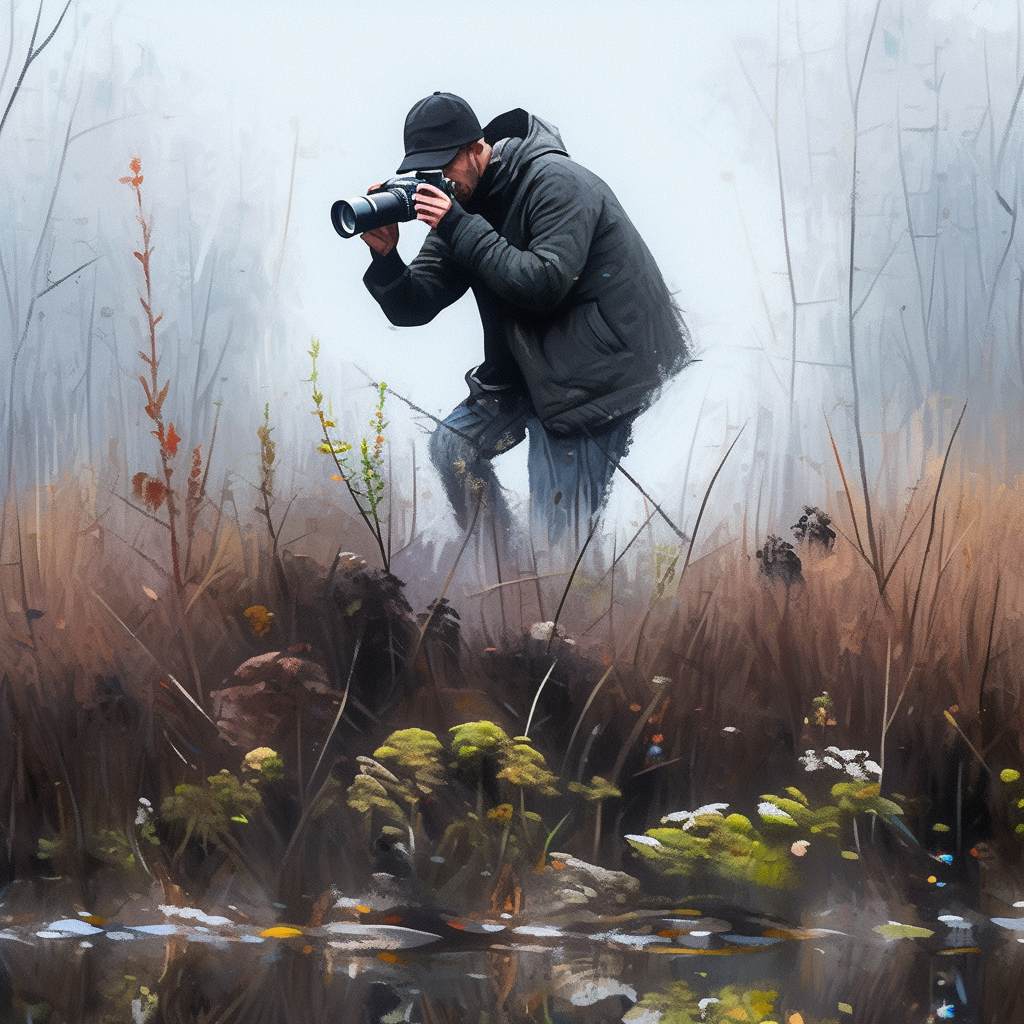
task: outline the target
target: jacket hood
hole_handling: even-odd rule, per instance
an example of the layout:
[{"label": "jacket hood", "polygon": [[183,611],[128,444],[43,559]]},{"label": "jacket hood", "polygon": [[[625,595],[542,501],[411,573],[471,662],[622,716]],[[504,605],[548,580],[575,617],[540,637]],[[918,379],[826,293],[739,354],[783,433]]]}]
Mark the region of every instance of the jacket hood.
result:
[{"label": "jacket hood", "polygon": [[519,108],[495,117],[484,129],[484,139],[496,149],[498,164],[491,190],[499,191],[515,180],[526,166],[539,156],[554,153],[569,157],[557,128],[548,122]]}]

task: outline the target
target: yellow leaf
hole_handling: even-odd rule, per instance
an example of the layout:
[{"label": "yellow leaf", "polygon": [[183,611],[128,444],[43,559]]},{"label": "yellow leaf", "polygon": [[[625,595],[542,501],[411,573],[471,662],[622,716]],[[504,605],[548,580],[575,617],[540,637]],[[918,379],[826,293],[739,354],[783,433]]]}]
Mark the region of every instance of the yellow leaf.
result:
[{"label": "yellow leaf", "polygon": [[930,929],[904,924],[892,923],[885,925],[875,926],[873,930],[888,939],[921,938],[929,938],[935,933]]},{"label": "yellow leaf", "polygon": [[838,1007],[839,1011],[844,1013],[851,1014],[853,1013],[853,1009],[851,1004],[843,1002],[839,1002]]},{"label": "yellow leaf", "polygon": [[804,1024],[804,1020],[802,1016],[799,1012],[795,1012],[789,1016],[787,1024]]},{"label": "yellow leaf", "polygon": [[301,929],[289,926],[274,926],[259,933],[260,937],[279,938],[290,938],[300,936],[304,933]]},{"label": "yellow leaf", "polygon": [[155,601],[159,599],[157,593],[150,588],[143,586],[143,591],[149,598]]}]

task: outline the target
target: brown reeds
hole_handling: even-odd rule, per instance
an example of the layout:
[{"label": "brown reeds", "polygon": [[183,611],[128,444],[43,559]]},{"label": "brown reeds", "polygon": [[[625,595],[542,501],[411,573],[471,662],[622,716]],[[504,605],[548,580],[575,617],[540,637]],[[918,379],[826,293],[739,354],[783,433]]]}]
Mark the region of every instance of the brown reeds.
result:
[{"label": "brown reeds", "polygon": [[[880,734],[886,746],[886,784],[909,793],[932,786],[952,739],[948,718],[953,715],[975,765],[990,763],[997,750],[1004,764],[1018,764],[1024,754],[1024,737],[1015,723],[1024,688],[1012,654],[1024,639],[1020,625],[1024,587],[1000,568],[1024,557],[1024,540],[1015,527],[1024,499],[1024,482],[999,486],[983,473],[970,477],[960,494],[938,492],[943,464],[937,459],[915,500],[912,519],[934,508],[947,523],[944,535],[915,535],[891,581],[892,607],[888,612],[878,599],[877,580],[854,542],[839,540],[832,552],[801,547],[806,582],[791,587],[759,581],[746,560],[727,547],[691,566],[691,578],[677,596],[684,605],[648,628],[656,666],[674,682],[662,725],[665,758],[729,745],[734,762],[728,774],[738,779],[760,766],[773,744],[782,743],[793,754],[823,742],[813,723],[812,699],[826,690],[835,704],[834,725],[827,728],[824,742],[867,749],[878,756]],[[720,784],[714,758],[705,759],[695,756],[697,799]],[[638,717],[623,763],[642,754],[635,748],[645,724]],[[890,508],[877,519],[892,526],[905,512]],[[642,717],[654,715],[658,694],[651,698]],[[928,625],[911,632],[915,617]],[[638,677],[631,692],[648,685]]]}]

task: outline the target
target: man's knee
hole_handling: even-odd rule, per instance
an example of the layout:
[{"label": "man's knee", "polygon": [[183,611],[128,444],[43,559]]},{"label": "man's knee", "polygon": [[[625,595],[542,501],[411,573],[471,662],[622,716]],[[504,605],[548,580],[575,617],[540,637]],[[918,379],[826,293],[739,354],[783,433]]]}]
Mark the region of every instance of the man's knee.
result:
[{"label": "man's knee", "polygon": [[464,476],[468,466],[474,462],[477,454],[474,445],[450,429],[442,421],[437,427],[430,437],[428,448],[429,456],[434,467],[443,477]]}]

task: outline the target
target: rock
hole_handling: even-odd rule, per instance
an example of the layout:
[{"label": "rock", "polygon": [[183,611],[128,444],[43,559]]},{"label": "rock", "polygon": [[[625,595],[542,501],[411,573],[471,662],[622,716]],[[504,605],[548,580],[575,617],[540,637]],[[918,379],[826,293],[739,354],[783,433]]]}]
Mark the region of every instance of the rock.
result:
[{"label": "rock", "polygon": [[563,853],[551,853],[543,872],[527,876],[524,881],[527,891],[525,914],[532,920],[549,920],[555,917],[573,917],[584,911],[587,919],[604,915],[615,915],[650,903],[644,897],[637,879],[623,872],[606,869]]},{"label": "rock", "polygon": [[570,645],[575,645],[576,641],[572,639],[561,625],[557,625],[552,621],[533,623],[530,628],[530,638],[535,641],[541,641],[550,642],[553,630],[558,639]]},{"label": "rock", "polygon": [[583,889],[589,898],[595,898],[599,894],[612,897],[619,904],[642,897],[639,880],[625,872],[606,869],[563,853],[551,853],[550,858],[564,864],[564,877],[572,877],[579,887]]},{"label": "rock", "polygon": [[279,746],[294,733],[299,715],[304,735],[319,736],[329,729],[335,716],[340,696],[330,686],[324,670],[316,663],[287,652],[272,652],[249,659],[239,667],[229,681],[229,685],[210,694],[211,705],[221,737],[236,747],[249,750],[261,745]]}]

